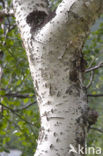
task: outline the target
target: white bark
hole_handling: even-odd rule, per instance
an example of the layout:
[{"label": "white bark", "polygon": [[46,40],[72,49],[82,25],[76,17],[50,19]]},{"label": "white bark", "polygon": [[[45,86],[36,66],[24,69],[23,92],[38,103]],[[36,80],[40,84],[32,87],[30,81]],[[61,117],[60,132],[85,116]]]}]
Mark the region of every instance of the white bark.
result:
[{"label": "white bark", "polygon": [[83,120],[79,121],[79,117],[82,116],[82,112],[86,109],[87,105],[86,95],[84,89],[82,82],[83,67],[82,48],[85,40],[88,34],[90,26],[92,25],[94,21],[103,10],[102,0],[67,0],[63,0],[61,4],[58,7],[55,17],[38,31],[31,33],[30,29],[32,28],[26,22],[27,16],[36,9],[43,10],[48,13],[47,5],[44,5],[43,9],[41,4],[46,4],[44,0],[13,0],[14,7],[16,20],[25,46],[29,62],[30,69],[35,87],[37,92],[37,98],[40,111],[41,121],[41,129],[38,141],[37,152],[36,150],[35,156],[70,156],[79,155],[81,154],[69,153],[69,148],[71,143],[76,149],[78,144],[84,146],[85,142],[85,134],[86,136],[85,128],[86,126],[83,122]]}]

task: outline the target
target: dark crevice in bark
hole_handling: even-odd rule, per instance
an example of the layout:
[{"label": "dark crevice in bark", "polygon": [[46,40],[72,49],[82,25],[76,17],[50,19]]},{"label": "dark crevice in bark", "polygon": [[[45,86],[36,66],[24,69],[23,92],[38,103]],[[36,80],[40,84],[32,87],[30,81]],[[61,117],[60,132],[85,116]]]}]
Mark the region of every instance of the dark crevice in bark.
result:
[{"label": "dark crevice in bark", "polygon": [[83,109],[81,113],[83,114],[77,119],[77,122],[80,126],[84,128],[87,127],[88,132],[89,131],[91,126],[95,124],[97,122],[98,116],[98,112],[93,109],[92,109],[89,107],[87,107],[84,111]]},{"label": "dark crevice in bark", "polygon": [[85,70],[87,63],[85,59],[84,58],[83,53],[78,51],[79,50],[75,50],[78,52],[75,52],[74,58],[71,62],[71,67],[69,79],[74,82],[77,82],[79,79],[79,72],[84,73],[85,71]]},{"label": "dark crevice in bark", "polygon": [[32,33],[41,28],[46,24],[53,18],[57,15],[56,14],[55,11],[50,13],[49,16],[46,12],[42,11],[40,11],[36,10],[32,12],[27,16],[26,21],[31,27],[31,33]]}]

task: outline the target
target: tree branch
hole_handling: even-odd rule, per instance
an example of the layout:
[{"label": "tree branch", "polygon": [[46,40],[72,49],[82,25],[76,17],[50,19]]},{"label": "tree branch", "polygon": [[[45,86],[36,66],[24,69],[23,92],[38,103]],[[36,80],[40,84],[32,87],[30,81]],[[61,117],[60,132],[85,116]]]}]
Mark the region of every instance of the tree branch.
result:
[{"label": "tree branch", "polygon": [[6,97],[4,96],[11,98],[9,97],[16,98],[14,97],[18,98],[22,98],[20,99],[27,98],[34,98],[35,96],[36,95],[31,96],[28,94],[24,94],[12,93],[7,93],[4,95],[2,95],[2,97]]},{"label": "tree branch", "polygon": [[87,94],[88,97],[102,97],[103,96],[102,92],[101,94],[94,94],[96,95],[91,94]]},{"label": "tree branch", "polygon": [[94,76],[94,71],[91,71],[90,80],[87,86],[86,85],[87,90],[92,84]]},{"label": "tree branch", "polygon": [[11,108],[10,107],[5,105],[0,102],[0,105],[5,108],[9,110],[14,114],[17,116],[26,123],[34,126],[34,124],[26,120],[19,115],[21,114],[16,113],[16,111]]},{"label": "tree branch", "polygon": [[101,133],[103,133],[103,130],[98,128],[90,127],[90,129],[92,129]]},{"label": "tree branch", "polygon": [[[10,123],[11,123],[16,127],[22,132],[23,131],[21,127],[16,123],[15,124],[14,120],[11,120],[6,117],[6,116],[2,116]],[[31,130],[33,133],[34,134],[35,134],[35,130],[34,132],[32,125],[30,125]],[[28,136],[24,134],[26,137]]]},{"label": "tree branch", "polygon": [[103,62],[100,62],[99,64],[95,66],[85,70],[86,73],[93,71],[102,67],[103,67]]},{"label": "tree branch", "polygon": [[28,104],[20,108],[16,109],[13,110],[15,111],[18,112],[16,111],[21,111],[30,107],[35,104],[37,104],[37,101],[36,100],[35,102]]},{"label": "tree branch", "polygon": [[11,120],[4,116],[3,117],[10,123],[11,123],[21,131],[22,131],[22,130],[18,124],[13,121],[15,120]]}]

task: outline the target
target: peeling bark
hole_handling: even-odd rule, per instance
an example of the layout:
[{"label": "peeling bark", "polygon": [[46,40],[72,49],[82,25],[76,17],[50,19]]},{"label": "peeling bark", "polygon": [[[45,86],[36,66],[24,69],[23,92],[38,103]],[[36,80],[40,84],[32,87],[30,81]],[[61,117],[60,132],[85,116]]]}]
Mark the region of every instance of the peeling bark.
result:
[{"label": "peeling bark", "polygon": [[[83,58],[82,49],[86,38],[87,38],[91,26],[94,22],[97,17],[102,13],[103,7],[103,0],[70,0],[68,3],[68,0],[63,0],[58,7],[54,16],[50,19],[48,23],[44,21],[49,14],[48,4],[46,0],[14,0],[13,2],[15,14],[16,19],[27,54],[29,62],[30,69],[33,81],[37,94],[37,99],[40,111],[41,123],[41,128],[39,136],[37,149],[35,155],[36,156],[81,156],[85,154],[69,153],[71,143],[77,150],[78,144],[85,146],[86,130],[87,125],[86,120],[84,123],[83,115],[87,113],[87,97],[85,89],[83,85],[83,76],[85,68],[85,62]],[[42,17],[39,22],[35,13],[39,14],[39,17]],[[32,14],[35,19],[32,24],[30,23],[33,19]],[[31,29],[34,25],[35,29]]]}]

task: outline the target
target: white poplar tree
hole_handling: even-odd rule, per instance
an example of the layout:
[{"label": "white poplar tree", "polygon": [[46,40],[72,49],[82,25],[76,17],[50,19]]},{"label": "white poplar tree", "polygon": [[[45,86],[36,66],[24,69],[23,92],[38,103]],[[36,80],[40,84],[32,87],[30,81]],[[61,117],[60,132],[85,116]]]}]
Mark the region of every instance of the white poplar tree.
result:
[{"label": "white poplar tree", "polygon": [[38,144],[35,156],[79,156],[86,155],[81,152],[80,154],[74,152],[70,152],[70,148],[74,147],[76,151],[79,143],[83,148],[85,146],[87,130],[87,124],[88,124],[86,116],[88,116],[87,101],[86,89],[83,84],[83,77],[85,69],[85,63],[82,52],[83,47],[86,39],[90,31],[90,28],[96,19],[103,11],[103,0],[63,0],[58,7],[55,13],[51,13],[49,9],[47,0],[13,0],[13,3],[16,20],[23,42],[25,48],[27,53],[30,69],[34,85],[37,95],[37,99],[39,107],[41,120],[41,128],[38,140]]}]

